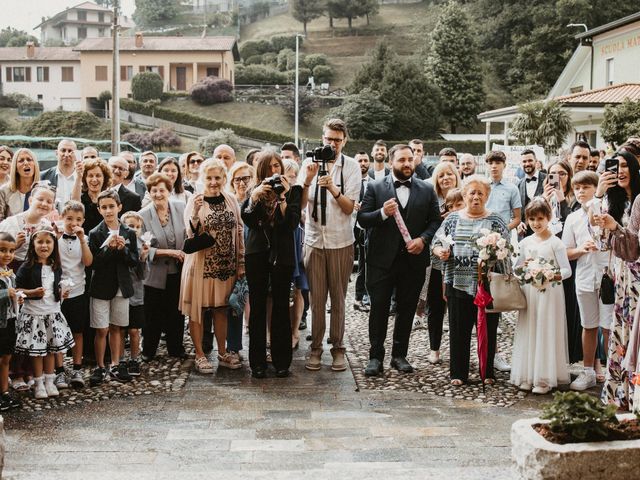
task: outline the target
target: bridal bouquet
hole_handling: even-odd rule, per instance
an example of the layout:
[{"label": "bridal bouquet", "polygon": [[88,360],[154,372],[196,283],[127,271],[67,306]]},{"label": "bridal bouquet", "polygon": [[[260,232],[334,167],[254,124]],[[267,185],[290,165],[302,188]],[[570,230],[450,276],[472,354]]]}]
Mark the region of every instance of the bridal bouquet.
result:
[{"label": "bridal bouquet", "polygon": [[510,257],[514,252],[514,248],[512,244],[502,237],[499,233],[486,229],[480,229],[481,235],[474,240],[478,250],[478,255],[483,273],[485,274],[495,266],[498,261],[504,261]]},{"label": "bridal bouquet", "polygon": [[514,271],[522,285],[530,284],[540,292],[544,292],[549,285],[553,286],[561,284],[561,281],[556,279],[560,274],[560,270],[554,260],[549,260],[542,258],[528,258],[523,265],[516,267]]}]

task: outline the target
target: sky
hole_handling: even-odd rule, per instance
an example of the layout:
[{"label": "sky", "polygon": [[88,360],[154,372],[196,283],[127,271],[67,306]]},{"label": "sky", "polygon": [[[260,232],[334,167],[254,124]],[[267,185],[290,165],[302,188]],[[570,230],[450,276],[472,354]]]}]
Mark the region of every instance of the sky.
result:
[{"label": "sky", "polygon": [[[10,26],[20,30],[24,30],[40,39],[40,31],[33,28],[41,22],[43,16],[48,17],[52,16],[67,8],[83,3],[83,0],[0,0],[0,8],[6,13],[0,16],[0,29]],[[121,6],[123,14],[130,17],[135,9],[135,0],[121,0]]]}]

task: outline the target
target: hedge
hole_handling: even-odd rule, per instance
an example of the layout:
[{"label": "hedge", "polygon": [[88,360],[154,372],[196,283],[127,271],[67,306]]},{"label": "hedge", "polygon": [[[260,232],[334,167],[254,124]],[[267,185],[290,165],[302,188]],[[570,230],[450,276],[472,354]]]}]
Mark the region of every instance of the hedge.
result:
[{"label": "hedge", "polygon": [[[437,154],[442,148],[451,147],[455,149],[457,153],[470,153],[476,155],[480,155],[485,153],[485,141],[457,141],[435,140],[423,140],[425,155]],[[344,152],[352,156],[359,151],[365,151],[369,154],[376,140],[359,140],[349,139]],[[392,140],[384,139],[390,149],[391,145],[403,143],[407,144],[410,140]]]},{"label": "hedge", "polygon": [[[205,129],[212,131],[223,128],[228,128],[233,130],[237,135],[276,144],[280,144],[291,141],[291,136],[262,130],[217,120],[190,113],[178,111],[164,107],[156,107],[153,111],[156,118],[167,120],[177,123]],[[125,110],[145,115],[152,116],[152,108],[145,106],[144,103],[129,99],[120,99],[120,107]]]}]

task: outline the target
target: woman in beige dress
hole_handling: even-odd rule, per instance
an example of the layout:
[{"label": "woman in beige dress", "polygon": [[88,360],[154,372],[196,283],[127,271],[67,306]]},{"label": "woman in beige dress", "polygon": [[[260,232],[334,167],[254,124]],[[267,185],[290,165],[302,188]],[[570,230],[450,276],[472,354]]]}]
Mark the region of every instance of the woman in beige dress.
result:
[{"label": "woman in beige dress", "polygon": [[182,313],[190,318],[189,326],[196,353],[196,370],[202,373],[213,373],[213,368],[202,350],[203,324],[203,310],[213,309],[214,329],[218,350],[219,366],[236,369],[241,367],[239,360],[226,351],[227,321],[226,311],[229,305],[228,301],[236,279],[244,275],[244,253],[243,226],[237,200],[233,195],[225,191],[226,175],[224,164],[218,160],[210,159],[201,164],[200,178],[204,186],[204,193],[190,197],[185,210],[185,222],[188,238],[210,235],[214,240],[213,246],[186,255],[182,275],[180,302]]}]

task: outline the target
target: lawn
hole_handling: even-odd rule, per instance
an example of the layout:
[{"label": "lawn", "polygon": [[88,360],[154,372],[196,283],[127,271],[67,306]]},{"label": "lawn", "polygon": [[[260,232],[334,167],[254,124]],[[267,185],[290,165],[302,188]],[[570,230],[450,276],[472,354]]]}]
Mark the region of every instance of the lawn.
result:
[{"label": "lawn", "polygon": [[[249,103],[239,103],[233,102],[207,106],[201,106],[188,99],[173,99],[163,103],[164,107],[195,114],[231,123],[288,135],[293,139],[294,131],[294,125],[292,120],[288,118],[281,106]],[[301,137],[312,138],[318,138],[323,120],[330,110],[326,108],[321,108],[314,111],[306,123],[299,123],[299,133]]]}]

